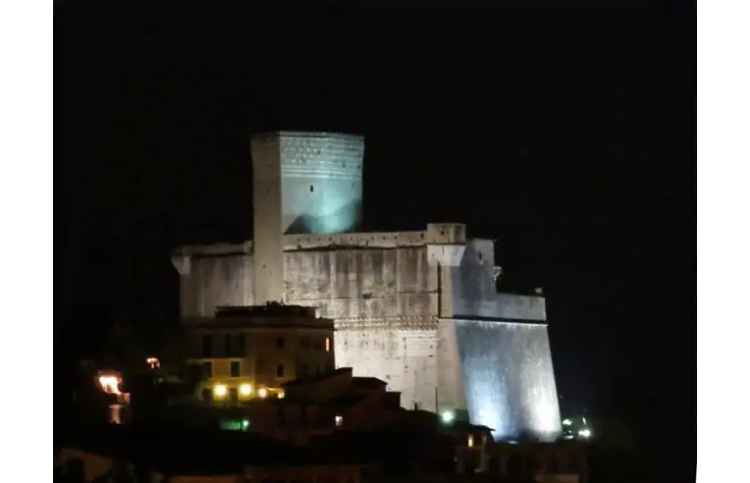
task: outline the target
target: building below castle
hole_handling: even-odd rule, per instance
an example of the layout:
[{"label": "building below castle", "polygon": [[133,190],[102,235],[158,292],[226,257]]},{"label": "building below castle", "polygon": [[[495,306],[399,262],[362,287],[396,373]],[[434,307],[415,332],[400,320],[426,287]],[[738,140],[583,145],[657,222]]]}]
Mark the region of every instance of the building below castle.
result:
[{"label": "building below castle", "polygon": [[186,362],[191,380],[199,381],[195,390],[204,402],[223,405],[234,405],[257,398],[277,398],[285,396],[281,386],[292,380],[330,373],[334,370],[333,320],[315,317],[316,308],[273,305],[256,307],[218,307],[214,318],[195,317],[185,320],[188,337],[188,351],[190,356]]},{"label": "building below castle", "polygon": [[[494,243],[490,240],[468,238],[463,224],[428,224],[425,230],[394,232],[356,232],[361,223],[363,139],[357,136],[322,133],[279,132],[254,136],[252,142],[254,209],[254,240],[243,243],[177,247],[171,259],[180,276],[180,310],[186,324],[201,318],[202,330],[222,330],[221,306],[249,306],[277,302],[314,308],[318,316],[334,321],[333,355],[337,367],[352,367],[355,377],[374,377],[386,382],[389,391],[401,392],[401,406],[437,412],[492,428],[496,440],[534,439],[553,440],[560,434],[560,417],[547,328],[545,297],[497,292],[497,278],[501,272],[494,262]],[[269,338],[269,350],[276,343]]]}]

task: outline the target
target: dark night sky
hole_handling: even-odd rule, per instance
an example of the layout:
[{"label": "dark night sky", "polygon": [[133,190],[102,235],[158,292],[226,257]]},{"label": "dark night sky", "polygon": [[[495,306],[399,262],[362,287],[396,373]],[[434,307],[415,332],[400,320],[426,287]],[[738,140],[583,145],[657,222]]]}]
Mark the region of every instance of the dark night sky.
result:
[{"label": "dark night sky", "polygon": [[179,243],[245,239],[251,236],[251,168],[248,143],[250,130],[287,129],[342,130],[366,135],[365,212],[370,229],[415,229],[431,221],[465,222],[471,235],[498,239],[497,259],[507,272],[506,289],[546,288],[551,336],[562,409],[623,418],[643,430],[653,424],[694,436],[695,402],[695,73],[695,15],[690,6],[644,1],[650,9],[522,11],[512,10],[435,16],[401,14],[291,18],[281,14],[246,13],[195,22],[167,15],[136,21],[125,12],[87,13],[57,7],[55,22],[56,168],[55,203],[56,358],[96,348],[101,332],[116,319],[130,318],[144,324],[177,323],[177,277],[169,262],[169,251]]}]

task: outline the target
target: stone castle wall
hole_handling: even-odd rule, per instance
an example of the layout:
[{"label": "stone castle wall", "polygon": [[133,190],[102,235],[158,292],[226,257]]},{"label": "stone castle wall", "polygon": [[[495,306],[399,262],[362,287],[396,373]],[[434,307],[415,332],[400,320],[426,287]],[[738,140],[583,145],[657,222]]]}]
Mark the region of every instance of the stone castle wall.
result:
[{"label": "stone castle wall", "polygon": [[337,322],[334,343],[338,367],[353,367],[354,375],[376,377],[388,382],[388,390],[400,391],[402,406],[409,408],[417,407],[434,410],[437,381],[437,344],[438,286],[437,267],[428,263],[426,246],[392,248],[351,248],[291,251],[285,253],[286,304],[319,306],[321,316],[332,318]]}]

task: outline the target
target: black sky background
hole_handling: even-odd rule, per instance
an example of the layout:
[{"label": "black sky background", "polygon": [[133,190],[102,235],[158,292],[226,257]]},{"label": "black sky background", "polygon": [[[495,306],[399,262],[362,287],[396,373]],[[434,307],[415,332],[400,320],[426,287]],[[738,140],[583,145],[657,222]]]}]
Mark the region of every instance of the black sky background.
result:
[{"label": "black sky background", "polygon": [[365,134],[365,218],[369,229],[418,229],[433,221],[466,222],[470,235],[497,239],[497,262],[505,268],[504,288],[517,291],[543,285],[547,297],[552,349],[562,410],[627,420],[645,443],[655,445],[653,432],[686,435],[690,454],[695,433],[695,183],[695,13],[689,4],[646,2],[650,8],[623,10],[504,10],[434,15],[425,12],[291,17],[281,13],[223,13],[224,17],[185,20],[170,13],[86,12],[58,6],[55,16],[55,364],[97,349],[103,333],[117,319],[148,326],[178,324],[177,276],[169,261],[169,252],[181,243],[247,239],[253,235],[249,132],[282,128],[344,131]]}]

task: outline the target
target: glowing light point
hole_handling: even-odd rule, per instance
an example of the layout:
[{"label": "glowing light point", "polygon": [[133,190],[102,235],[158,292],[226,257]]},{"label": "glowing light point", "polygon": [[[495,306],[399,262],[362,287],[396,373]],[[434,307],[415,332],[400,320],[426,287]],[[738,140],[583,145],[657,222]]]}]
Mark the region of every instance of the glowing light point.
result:
[{"label": "glowing light point", "polygon": [[113,394],[120,395],[121,393],[119,387],[121,380],[118,376],[112,375],[101,375],[98,379],[103,391],[108,394]]},{"label": "glowing light point", "polygon": [[455,413],[451,410],[446,410],[441,413],[441,419],[444,424],[451,424],[455,419]]},{"label": "glowing light point", "polygon": [[266,388],[260,388],[258,391],[258,393],[259,397],[264,398],[266,398],[268,394],[268,392]]},{"label": "glowing light point", "polygon": [[590,429],[586,428],[578,431],[578,435],[583,438],[588,439],[591,437],[592,433]]},{"label": "glowing light point", "polygon": [[343,416],[340,415],[336,415],[335,418],[335,426],[339,427],[343,425]]},{"label": "glowing light point", "polygon": [[250,421],[247,419],[243,419],[241,425],[242,425],[242,429],[243,431],[248,429],[250,424]]},{"label": "glowing light point", "polygon": [[153,370],[161,368],[160,367],[160,362],[158,358],[154,357],[147,357],[146,360],[146,364],[148,368]]},{"label": "glowing light point", "polygon": [[253,393],[253,389],[252,385],[248,383],[240,384],[239,391],[242,396],[249,396]]},{"label": "glowing light point", "polygon": [[468,436],[467,445],[470,449],[471,448],[474,446],[474,439],[473,435],[469,434]]},{"label": "glowing light point", "polygon": [[223,384],[218,384],[214,386],[213,390],[214,396],[218,398],[222,398],[226,396],[227,392],[227,386]]},{"label": "glowing light point", "polygon": [[562,423],[564,426],[568,426],[572,425],[572,420],[568,418],[567,418],[563,420]]},{"label": "glowing light point", "polygon": [[284,399],[285,395],[285,392],[282,390],[277,393],[277,398],[280,399]]}]

